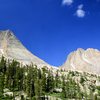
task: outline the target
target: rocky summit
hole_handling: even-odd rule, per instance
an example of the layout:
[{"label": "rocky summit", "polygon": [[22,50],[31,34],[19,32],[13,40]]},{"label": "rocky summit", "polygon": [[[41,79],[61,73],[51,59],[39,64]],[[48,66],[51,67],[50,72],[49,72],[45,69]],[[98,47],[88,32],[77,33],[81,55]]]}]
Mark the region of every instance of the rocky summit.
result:
[{"label": "rocky summit", "polygon": [[12,31],[8,30],[5,31],[0,31],[0,57],[3,55],[5,58],[10,59],[14,59],[22,63],[23,64],[31,64],[31,63],[35,64],[39,66],[51,66],[39,58],[34,55],[25,48],[22,44],[16,37]]},{"label": "rocky summit", "polygon": [[71,70],[75,71],[86,72],[96,74],[100,74],[100,51],[99,50],[90,48],[86,50],[79,48],[81,49],[78,49],[75,51],[69,54],[69,55],[66,61],[61,67],[62,69],[67,70]]},{"label": "rocky summit", "polygon": [[[23,45],[16,37],[13,32],[9,30],[4,30],[6,31],[0,31],[0,57],[2,57],[2,55],[7,59],[11,60],[14,59],[25,65],[26,64],[30,64],[32,63],[36,65],[40,68],[40,67],[47,66],[47,67],[52,69],[53,67],[53,70],[58,69],[59,69],[59,68],[52,66],[47,63],[31,53],[31,52],[26,49]],[[80,48],[75,51],[69,54],[69,56],[68,56],[66,61],[65,62],[60,68],[65,70],[69,70],[82,72],[86,72],[94,74],[100,74],[100,51],[96,49],[90,48],[86,50]]]}]

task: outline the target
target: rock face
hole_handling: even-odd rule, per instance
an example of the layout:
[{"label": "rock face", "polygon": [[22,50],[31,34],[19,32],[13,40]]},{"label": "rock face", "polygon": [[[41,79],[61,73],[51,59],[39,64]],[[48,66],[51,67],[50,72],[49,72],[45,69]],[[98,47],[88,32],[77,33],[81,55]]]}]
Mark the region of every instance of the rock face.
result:
[{"label": "rock face", "polygon": [[96,49],[94,49],[90,48],[86,50],[82,49],[77,49],[77,51],[75,51],[70,54],[69,55],[66,62],[61,66],[62,69],[69,70],[73,70],[83,72],[87,72],[95,74],[99,74],[100,76],[100,51]]},{"label": "rock face", "polygon": [[0,56],[2,56],[2,55],[8,59],[14,59],[24,64],[28,64],[32,63],[37,65],[40,66],[51,66],[45,62],[28,51],[21,43],[14,35],[12,31],[8,30],[4,31],[0,31]]}]

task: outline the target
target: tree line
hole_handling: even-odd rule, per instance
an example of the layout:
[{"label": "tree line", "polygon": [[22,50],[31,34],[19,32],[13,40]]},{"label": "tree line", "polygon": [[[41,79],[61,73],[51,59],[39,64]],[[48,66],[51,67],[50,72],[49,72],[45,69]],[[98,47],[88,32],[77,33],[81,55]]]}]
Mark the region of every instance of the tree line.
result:
[{"label": "tree line", "polygon": [[[15,97],[20,95],[21,99],[22,100],[44,100],[45,96],[47,96],[51,94],[59,94],[58,98],[62,98],[62,100],[66,100],[66,98],[71,98],[69,99],[75,98],[82,99],[84,95],[85,98],[85,96],[81,91],[79,84],[77,83],[68,76],[67,77],[64,75],[59,75],[59,70],[57,70],[54,74],[53,71],[49,69],[45,66],[40,69],[37,67],[38,66],[33,64],[29,65],[22,65],[18,62],[15,60],[9,61],[11,60],[7,60],[3,57],[2,56],[0,63],[0,100],[4,99],[5,100],[15,100]],[[13,95],[11,96],[4,96],[4,90],[7,89],[13,93]],[[21,95],[17,93],[21,93],[22,91],[24,94]],[[26,97],[28,98],[25,98],[25,94],[26,94]]]}]

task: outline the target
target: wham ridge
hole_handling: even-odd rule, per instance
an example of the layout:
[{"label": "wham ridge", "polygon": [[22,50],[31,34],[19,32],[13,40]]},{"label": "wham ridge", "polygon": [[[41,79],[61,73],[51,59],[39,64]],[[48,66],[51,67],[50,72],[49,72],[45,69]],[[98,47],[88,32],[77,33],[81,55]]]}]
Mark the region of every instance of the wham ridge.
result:
[{"label": "wham ridge", "polygon": [[[14,59],[22,63],[23,64],[31,64],[31,63],[35,64],[39,67],[48,66],[46,67],[50,68],[54,67],[50,65],[44,61],[34,55],[23,46],[21,42],[17,39],[13,32],[9,30],[4,30],[6,31],[0,31],[0,56],[2,56],[2,54],[5,58],[10,59]],[[75,51],[69,54],[69,56],[68,56],[66,61],[65,62],[62,66],[58,67],[58,69],[69,70],[84,72],[87,72],[95,74],[99,74],[100,72],[100,51],[96,49],[95,49],[90,48],[86,50],[82,49],[78,49]]]}]

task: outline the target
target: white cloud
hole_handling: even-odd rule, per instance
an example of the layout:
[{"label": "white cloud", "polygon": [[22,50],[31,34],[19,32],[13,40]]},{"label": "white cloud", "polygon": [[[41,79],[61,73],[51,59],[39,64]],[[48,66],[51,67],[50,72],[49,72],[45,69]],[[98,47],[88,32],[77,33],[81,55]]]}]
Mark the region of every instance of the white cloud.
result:
[{"label": "white cloud", "polygon": [[78,9],[82,9],[83,8],[83,4],[80,4],[78,7]]},{"label": "white cloud", "polygon": [[83,18],[85,15],[85,11],[81,9],[78,9],[76,12],[77,17]]},{"label": "white cloud", "polygon": [[79,5],[77,10],[75,14],[77,17],[81,18],[85,17],[86,12],[83,10],[83,4]]},{"label": "white cloud", "polygon": [[73,0],[63,0],[62,3],[64,5],[68,5],[68,6],[72,4],[73,2]]},{"label": "white cloud", "polygon": [[100,2],[100,0],[97,0],[95,1]]}]

